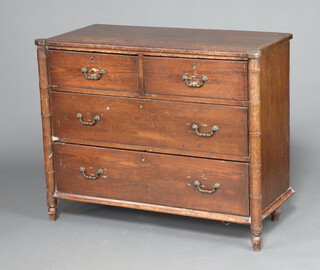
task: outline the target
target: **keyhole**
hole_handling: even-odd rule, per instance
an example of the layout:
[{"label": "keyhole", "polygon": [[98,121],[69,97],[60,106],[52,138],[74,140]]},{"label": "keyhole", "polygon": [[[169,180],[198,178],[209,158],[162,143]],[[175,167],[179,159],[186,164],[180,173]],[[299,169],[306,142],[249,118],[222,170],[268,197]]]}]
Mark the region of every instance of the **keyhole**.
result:
[{"label": "keyhole", "polygon": [[144,162],[146,161],[144,160],[146,160],[144,156],[141,156],[141,161]]},{"label": "keyhole", "polygon": [[196,65],[197,64],[193,63],[192,66],[192,67],[195,71],[196,68]]},{"label": "keyhole", "polygon": [[95,61],[94,56],[91,56],[91,62],[93,63]]},{"label": "keyhole", "polygon": [[143,103],[140,103],[139,106],[139,108],[143,108]]}]

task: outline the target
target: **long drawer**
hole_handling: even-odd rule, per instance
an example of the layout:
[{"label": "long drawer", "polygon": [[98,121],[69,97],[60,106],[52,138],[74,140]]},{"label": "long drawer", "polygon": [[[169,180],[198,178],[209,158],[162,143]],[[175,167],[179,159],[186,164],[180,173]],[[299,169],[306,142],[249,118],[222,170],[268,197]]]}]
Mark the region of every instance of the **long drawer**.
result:
[{"label": "long drawer", "polygon": [[228,162],[209,159],[194,158],[170,155],[156,154],[134,151],[117,150],[113,149],[63,144],[54,144],[54,158],[55,172],[57,184],[56,189],[61,192],[93,196],[177,207],[248,216],[248,163]]},{"label": "long drawer", "polygon": [[212,153],[244,156],[248,156],[247,137],[247,107],[233,107],[204,104],[195,104],[180,102],[173,102],[125,98],[51,92],[53,135],[60,138],[69,138],[126,144],[127,145],[144,145],[146,150],[150,147],[177,149],[188,151],[200,151]]}]

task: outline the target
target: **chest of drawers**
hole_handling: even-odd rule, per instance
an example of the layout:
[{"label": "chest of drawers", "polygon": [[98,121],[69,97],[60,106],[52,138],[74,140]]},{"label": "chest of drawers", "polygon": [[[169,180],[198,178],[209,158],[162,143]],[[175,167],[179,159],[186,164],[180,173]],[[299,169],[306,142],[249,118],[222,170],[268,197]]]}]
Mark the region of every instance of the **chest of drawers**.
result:
[{"label": "chest of drawers", "polygon": [[253,250],[260,251],[263,219],[270,215],[274,221],[278,220],[280,212],[279,208],[294,192],[289,183],[289,45],[291,34],[238,31],[206,30],[98,25],[93,25],[51,38],[36,40],[38,55],[47,195],[48,211],[51,222],[57,218],[57,199],[64,199],[161,212],[251,225]]}]

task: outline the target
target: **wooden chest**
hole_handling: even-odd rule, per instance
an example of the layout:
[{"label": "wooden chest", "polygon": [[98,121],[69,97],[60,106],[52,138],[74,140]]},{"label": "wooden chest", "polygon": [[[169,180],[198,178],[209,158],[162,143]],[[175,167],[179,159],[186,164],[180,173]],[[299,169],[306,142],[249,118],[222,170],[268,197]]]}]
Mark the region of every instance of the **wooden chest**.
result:
[{"label": "wooden chest", "polygon": [[253,250],[260,250],[263,219],[271,214],[273,220],[278,220],[280,212],[279,206],[294,193],[289,184],[289,42],[291,34],[238,31],[207,30],[98,25],[94,25],[51,38],[37,40],[43,131],[48,210],[51,222],[57,218],[57,199],[65,199],[168,213],[251,225]]}]

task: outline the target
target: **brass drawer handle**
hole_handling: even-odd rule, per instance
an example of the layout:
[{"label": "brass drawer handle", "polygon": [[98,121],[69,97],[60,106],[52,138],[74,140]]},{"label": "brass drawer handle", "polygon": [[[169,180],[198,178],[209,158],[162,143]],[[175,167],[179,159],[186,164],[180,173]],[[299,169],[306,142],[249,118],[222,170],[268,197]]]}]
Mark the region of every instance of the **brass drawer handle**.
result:
[{"label": "brass drawer handle", "polygon": [[189,76],[185,74],[185,75],[182,76],[182,79],[187,86],[194,88],[198,88],[204,85],[204,83],[208,81],[208,77],[203,75],[199,78],[197,74],[196,68],[196,64],[194,62],[192,65],[193,72],[194,71],[193,75]]},{"label": "brass drawer handle", "polygon": [[204,83],[208,81],[208,77],[203,75],[201,78],[196,77],[194,76],[190,76],[184,75],[183,74],[182,79],[187,86],[195,88],[199,88],[204,85]]},{"label": "brass drawer handle", "polygon": [[192,126],[191,126],[196,135],[200,136],[201,137],[210,137],[214,135],[214,132],[215,134],[218,130],[218,126],[213,126],[210,133],[201,133],[199,132],[199,128],[198,124],[194,123],[193,122]]},{"label": "brass drawer handle", "polygon": [[[99,80],[101,76],[101,75],[105,74],[105,70],[101,69],[100,70],[95,68],[91,68],[88,72],[87,69],[88,68],[83,67],[81,70],[81,71],[84,75],[86,79],[93,80]],[[91,75],[88,75],[89,74]]]},{"label": "brass drawer handle", "polygon": [[199,182],[201,181],[195,180],[193,183],[196,188],[202,193],[211,194],[215,193],[216,190],[220,188],[220,184],[219,183],[215,183],[212,190],[205,189],[205,187]]},{"label": "brass drawer handle", "polygon": [[85,171],[86,171],[84,167],[80,167],[80,171],[82,174],[84,178],[91,180],[97,180],[103,172],[103,170],[102,169],[98,169],[95,175],[95,176],[86,175]]},{"label": "brass drawer handle", "polygon": [[100,120],[100,117],[97,115],[94,116],[92,122],[86,122],[82,120],[82,116],[83,117],[81,113],[77,113],[77,118],[79,119],[81,124],[88,126],[92,126],[96,124],[96,122]]}]

